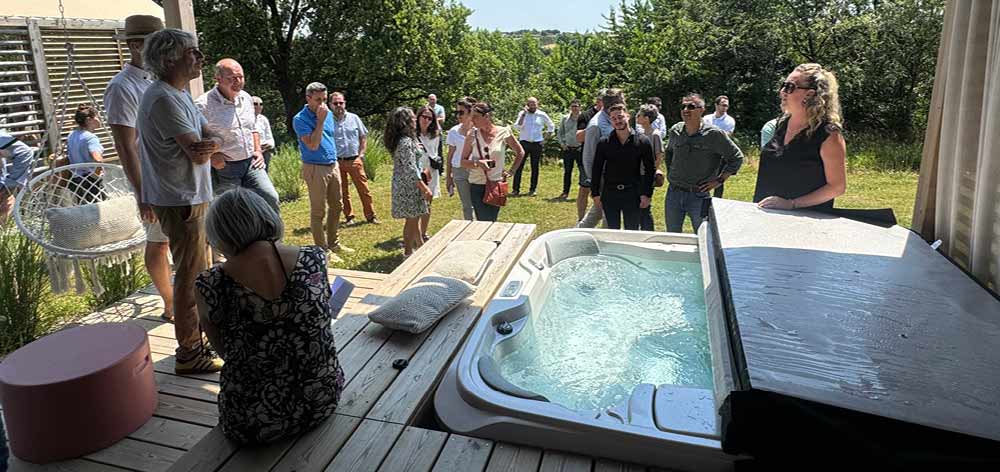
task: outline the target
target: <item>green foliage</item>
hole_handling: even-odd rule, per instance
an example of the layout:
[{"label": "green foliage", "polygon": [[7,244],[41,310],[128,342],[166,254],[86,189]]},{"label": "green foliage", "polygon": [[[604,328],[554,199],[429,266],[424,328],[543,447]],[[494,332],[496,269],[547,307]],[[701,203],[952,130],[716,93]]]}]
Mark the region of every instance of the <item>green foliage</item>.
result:
[{"label": "green foliage", "polygon": [[368,135],[367,142],[367,147],[363,163],[366,175],[372,181],[377,181],[381,172],[381,168],[386,165],[391,165],[392,161],[391,153],[386,149],[382,141],[382,136],[380,132],[372,132]]},{"label": "green foliage", "polygon": [[12,222],[0,224],[0,357],[50,332],[60,319],[46,315],[41,308],[48,298],[48,281],[45,258],[41,247],[22,235]]},{"label": "green foliage", "polygon": [[100,295],[96,295],[91,292],[87,296],[88,305],[94,310],[100,310],[113,304],[133,293],[149,285],[151,281],[148,273],[145,269],[142,256],[138,254],[133,254],[129,261],[110,265],[97,267],[97,273],[101,283],[105,290]]},{"label": "green foliage", "polygon": [[270,165],[269,175],[282,201],[290,201],[299,199],[302,195],[305,185],[301,175],[301,159],[298,147],[293,143],[288,143],[279,146],[272,158]]}]

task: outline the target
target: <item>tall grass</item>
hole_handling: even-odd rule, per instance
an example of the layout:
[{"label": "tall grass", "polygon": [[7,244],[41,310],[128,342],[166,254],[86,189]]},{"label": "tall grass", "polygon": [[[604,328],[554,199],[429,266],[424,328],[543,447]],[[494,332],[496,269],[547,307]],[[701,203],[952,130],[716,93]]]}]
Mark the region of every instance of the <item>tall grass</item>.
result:
[{"label": "tall grass", "polygon": [[60,321],[58,317],[46,314],[42,306],[49,298],[48,285],[45,258],[41,247],[22,235],[11,222],[0,224],[0,357],[50,332]]},{"label": "tall grass", "polygon": [[[847,148],[847,166],[849,171],[908,172],[913,171],[919,171],[922,155],[922,140],[906,141],[899,141],[868,132],[860,133],[846,132],[845,137]],[[759,156],[759,135],[738,130],[733,139],[743,151],[748,161],[756,163]]]},{"label": "tall grass", "polygon": [[302,196],[305,184],[301,176],[301,159],[299,151],[295,143],[287,143],[280,146],[272,159],[270,167],[270,177],[282,201],[293,201],[298,199]]},{"label": "tall grass", "polygon": [[87,294],[87,302],[91,309],[97,310],[105,308],[115,303],[150,284],[151,280],[144,266],[142,256],[137,253],[131,256],[130,261],[97,268],[98,277],[105,290],[99,296],[92,293]]},{"label": "tall grass", "polygon": [[386,164],[391,164],[392,160],[391,154],[385,147],[382,140],[382,135],[377,132],[372,132],[368,135],[367,142],[367,148],[364,159],[364,164],[365,172],[368,178],[373,181],[378,180],[381,168]]}]

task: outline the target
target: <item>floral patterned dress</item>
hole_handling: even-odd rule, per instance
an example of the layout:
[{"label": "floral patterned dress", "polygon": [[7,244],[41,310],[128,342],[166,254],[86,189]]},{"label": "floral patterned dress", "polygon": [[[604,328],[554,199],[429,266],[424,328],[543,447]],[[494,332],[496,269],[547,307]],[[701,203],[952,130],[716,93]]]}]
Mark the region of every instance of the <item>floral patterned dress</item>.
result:
[{"label": "floral patterned dress", "polygon": [[218,402],[222,430],[227,437],[242,443],[267,443],[311,429],[335,412],[345,381],[335,350],[329,301],[332,293],[327,279],[325,251],[318,247],[303,247],[281,295],[275,300],[264,299],[230,277],[218,265],[200,274],[195,285],[207,304],[209,320],[217,326],[221,337],[225,340],[225,364],[221,373],[221,389]]},{"label": "floral patterned dress", "polygon": [[421,155],[424,151],[419,148],[417,141],[405,135],[400,140],[393,154],[393,175],[391,185],[391,213],[393,218],[414,218],[429,213],[427,202],[423,197],[417,184],[420,180],[420,173],[419,162]]}]

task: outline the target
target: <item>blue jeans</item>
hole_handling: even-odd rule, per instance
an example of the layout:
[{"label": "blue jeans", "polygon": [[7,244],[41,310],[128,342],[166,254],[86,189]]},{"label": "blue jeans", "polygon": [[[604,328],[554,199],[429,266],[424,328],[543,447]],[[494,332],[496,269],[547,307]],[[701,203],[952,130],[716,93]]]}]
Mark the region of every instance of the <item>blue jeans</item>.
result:
[{"label": "blue jeans", "polygon": [[711,198],[711,194],[704,192],[694,192],[678,188],[670,184],[665,200],[665,224],[668,232],[682,232],[685,214],[689,216],[695,233],[704,219],[708,204]]},{"label": "blue jeans", "polygon": [[487,204],[482,201],[486,193],[486,184],[470,184],[470,192],[476,220],[481,221],[489,221],[496,222],[500,211],[500,207]]},{"label": "blue jeans", "polygon": [[237,187],[241,187],[255,191],[277,212],[279,212],[279,196],[265,169],[256,169],[251,167],[252,158],[239,161],[228,161],[223,169],[212,169],[212,175],[214,194],[218,196],[227,191]]}]

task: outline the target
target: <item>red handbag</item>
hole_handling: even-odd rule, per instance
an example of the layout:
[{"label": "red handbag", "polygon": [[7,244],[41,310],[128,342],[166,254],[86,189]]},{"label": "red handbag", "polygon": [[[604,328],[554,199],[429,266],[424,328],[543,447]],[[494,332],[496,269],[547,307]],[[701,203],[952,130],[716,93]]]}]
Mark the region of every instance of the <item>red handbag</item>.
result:
[{"label": "red handbag", "polygon": [[[508,183],[503,179],[496,181],[490,180],[488,172],[485,168],[483,171],[486,178],[486,187],[482,202],[486,204],[498,207],[502,207],[506,205],[507,201],[507,195],[509,190]],[[478,157],[481,161],[483,159],[482,154],[479,148],[478,130],[474,131],[475,145]]]}]

